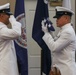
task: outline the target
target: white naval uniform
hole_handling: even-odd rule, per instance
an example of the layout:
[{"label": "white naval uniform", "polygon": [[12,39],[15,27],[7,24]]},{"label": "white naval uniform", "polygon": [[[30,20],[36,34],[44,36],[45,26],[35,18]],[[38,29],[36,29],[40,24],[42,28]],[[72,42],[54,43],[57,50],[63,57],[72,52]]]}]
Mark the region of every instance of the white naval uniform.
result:
[{"label": "white naval uniform", "polygon": [[70,23],[67,24],[62,27],[61,28],[61,29],[57,37],[59,38],[55,38],[57,39],[55,41],[49,33],[45,33],[45,36],[44,34],[43,39],[51,51],[52,57],[52,66],[55,66],[59,68],[61,72],[61,75],[76,75],[76,69],[75,56],[76,42],[76,38],[74,30]]},{"label": "white naval uniform", "polygon": [[17,63],[16,54],[14,46],[14,44],[13,40],[20,36],[21,34],[21,24],[15,21],[12,21],[12,29],[8,29],[6,25],[1,22],[0,23],[0,75],[19,75],[18,70]]}]

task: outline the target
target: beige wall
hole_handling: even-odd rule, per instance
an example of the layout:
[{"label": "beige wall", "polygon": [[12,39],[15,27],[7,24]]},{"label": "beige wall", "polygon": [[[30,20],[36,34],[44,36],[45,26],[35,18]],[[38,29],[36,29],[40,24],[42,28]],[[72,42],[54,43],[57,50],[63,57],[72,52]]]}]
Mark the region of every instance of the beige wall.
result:
[{"label": "beige wall", "polygon": [[2,5],[6,3],[10,3],[10,7],[12,12],[14,13],[14,9],[15,3],[16,0],[0,0],[0,5]]}]

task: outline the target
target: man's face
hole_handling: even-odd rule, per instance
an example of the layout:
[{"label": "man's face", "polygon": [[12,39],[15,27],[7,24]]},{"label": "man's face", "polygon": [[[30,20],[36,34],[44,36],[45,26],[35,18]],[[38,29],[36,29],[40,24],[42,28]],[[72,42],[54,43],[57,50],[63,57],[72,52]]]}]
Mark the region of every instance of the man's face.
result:
[{"label": "man's face", "polygon": [[56,21],[57,27],[61,27],[66,24],[67,20],[67,17],[64,15],[58,18],[57,19]]},{"label": "man's face", "polygon": [[9,19],[10,15],[8,15],[5,13],[0,14],[2,15],[2,22],[7,25],[9,24]]}]

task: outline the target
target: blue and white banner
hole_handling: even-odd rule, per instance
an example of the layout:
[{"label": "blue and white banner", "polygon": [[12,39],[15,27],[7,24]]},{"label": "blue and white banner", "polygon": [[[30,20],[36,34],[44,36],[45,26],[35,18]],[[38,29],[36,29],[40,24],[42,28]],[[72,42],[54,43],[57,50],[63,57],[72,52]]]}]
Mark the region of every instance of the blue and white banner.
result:
[{"label": "blue and white banner", "polygon": [[[45,43],[42,39],[42,38],[44,34],[42,30],[41,25],[42,20],[43,20],[47,21],[44,23],[47,23],[49,25],[50,22],[50,26],[48,26],[48,30],[51,31],[49,30],[54,31],[55,31],[52,25],[51,21],[49,21],[49,17],[48,8],[48,0],[38,0],[36,9],[35,16],[34,20],[32,33],[32,37],[42,49],[41,52],[41,75],[44,73],[45,75],[49,75],[49,72],[51,68],[51,53],[49,49]],[[49,29],[49,27],[50,27],[50,28]]]},{"label": "blue and white banner", "polygon": [[19,37],[19,38],[15,40],[15,45],[17,57],[18,65],[20,75],[28,75],[28,57],[27,46],[27,42],[26,31],[26,27],[25,20],[26,22],[25,16],[26,18],[25,14],[25,10],[24,6],[25,8],[24,4],[24,0],[16,0],[15,9],[15,13],[14,14],[16,18],[17,22],[18,21],[22,24],[21,31],[22,29],[21,37]]}]

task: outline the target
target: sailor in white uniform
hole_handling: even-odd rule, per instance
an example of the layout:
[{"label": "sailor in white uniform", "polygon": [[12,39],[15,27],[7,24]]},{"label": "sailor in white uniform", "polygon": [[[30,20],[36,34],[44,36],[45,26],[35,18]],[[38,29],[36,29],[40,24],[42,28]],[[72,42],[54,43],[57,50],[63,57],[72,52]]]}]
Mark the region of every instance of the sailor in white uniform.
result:
[{"label": "sailor in white uniform", "polygon": [[[5,4],[1,6],[0,7],[0,75],[19,75],[18,70],[17,61],[15,49],[13,40],[19,38],[17,37],[21,36],[21,23],[17,22],[16,20],[10,11],[9,5],[11,4],[8,3],[6,4]],[[6,26],[10,23],[9,22],[11,23],[12,27],[11,29],[10,29]]]},{"label": "sailor in white uniform", "polygon": [[56,19],[57,27],[61,28],[60,29],[60,30],[55,40],[50,33],[49,31],[48,33],[47,25],[44,25],[43,20],[42,23],[42,31],[44,32],[44,36],[42,38],[48,47],[51,51],[52,57],[52,66],[55,67],[56,67],[60,70],[61,74],[62,75],[76,75],[76,68],[75,57],[76,43],[76,39],[75,32],[72,25],[71,24],[71,18],[74,13],[73,11],[65,7],[61,7],[57,6],[56,9],[56,15],[52,18],[56,18],[57,20]]}]

